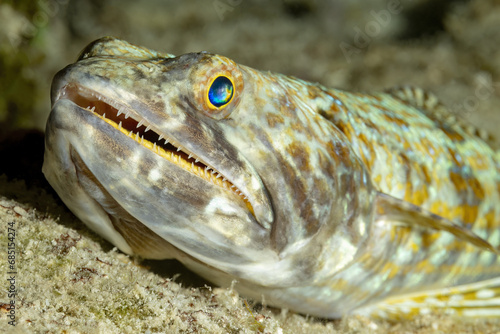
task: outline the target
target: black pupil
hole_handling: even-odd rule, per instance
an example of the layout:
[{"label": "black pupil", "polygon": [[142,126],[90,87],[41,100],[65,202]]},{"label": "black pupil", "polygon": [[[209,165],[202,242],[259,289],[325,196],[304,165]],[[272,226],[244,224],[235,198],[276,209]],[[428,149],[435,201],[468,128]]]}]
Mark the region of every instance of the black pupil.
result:
[{"label": "black pupil", "polygon": [[211,103],[216,107],[220,107],[228,103],[231,99],[233,95],[233,84],[228,78],[223,76],[218,76],[213,82],[209,90],[208,96]]}]

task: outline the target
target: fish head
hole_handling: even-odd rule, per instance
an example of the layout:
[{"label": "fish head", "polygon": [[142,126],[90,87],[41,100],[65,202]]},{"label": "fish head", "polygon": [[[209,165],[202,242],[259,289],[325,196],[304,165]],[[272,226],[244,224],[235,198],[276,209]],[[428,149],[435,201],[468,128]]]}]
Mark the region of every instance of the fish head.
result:
[{"label": "fish head", "polygon": [[[84,50],[76,63],[69,65],[55,76],[52,87],[52,110],[47,124],[44,173],[67,206],[89,226],[124,251],[154,258],[179,257],[245,280],[268,285],[294,285],[301,281],[313,279],[319,268],[330,274],[351,262],[368,232],[372,191],[367,173],[338,130],[318,113],[318,108],[329,108],[334,101],[317,86],[281,75],[262,72],[240,65],[225,57],[204,52],[186,54],[178,57],[160,53],[113,38],[104,38],[93,43]],[[155,235],[173,247],[164,252],[148,253],[147,245],[139,245],[141,236]],[[125,222],[135,222],[130,229]]]}]

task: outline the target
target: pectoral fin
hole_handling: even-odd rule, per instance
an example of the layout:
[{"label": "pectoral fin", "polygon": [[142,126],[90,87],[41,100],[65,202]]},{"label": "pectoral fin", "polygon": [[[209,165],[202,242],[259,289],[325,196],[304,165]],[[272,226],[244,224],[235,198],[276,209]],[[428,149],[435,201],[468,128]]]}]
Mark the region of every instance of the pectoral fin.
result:
[{"label": "pectoral fin", "polygon": [[[450,234],[457,240],[440,243],[451,238],[431,238],[425,243],[415,243],[415,248],[408,247],[410,238],[394,239],[394,243],[401,241],[380,265],[380,258],[376,258],[374,263],[387,270],[384,274],[386,278],[384,288],[390,288],[392,283],[394,293],[381,301],[359,309],[357,313],[375,317],[397,320],[432,313],[441,313],[477,317],[496,317],[500,315],[500,265],[498,258],[499,250],[487,241],[466,228],[414,205],[379,192],[376,197],[374,218],[376,223],[383,227],[387,225],[388,229],[397,235],[406,233],[413,236],[425,236]],[[408,251],[402,251],[404,242]],[[451,244],[455,244],[453,248],[446,248]],[[394,266],[396,270],[390,271]]]},{"label": "pectoral fin", "polygon": [[484,239],[467,229],[440,216],[434,214],[410,203],[398,199],[382,193],[378,193],[376,201],[375,220],[385,220],[408,226],[433,229],[450,233],[459,239],[467,242],[481,249],[495,253],[500,255],[500,251]]}]

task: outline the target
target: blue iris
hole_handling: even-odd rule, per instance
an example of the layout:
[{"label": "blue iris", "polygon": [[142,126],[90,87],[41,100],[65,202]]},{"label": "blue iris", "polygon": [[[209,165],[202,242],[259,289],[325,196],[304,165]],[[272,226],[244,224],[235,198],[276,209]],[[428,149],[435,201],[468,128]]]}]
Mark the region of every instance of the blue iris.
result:
[{"label": "blue iris", "polygon": [[233,95],[234,88],[232,82],[227,77],[223,76],[218,76],[212,83],[209,89],[208,94],[209,101],[216,107],[220,107],[228,103],[231,99]]}]

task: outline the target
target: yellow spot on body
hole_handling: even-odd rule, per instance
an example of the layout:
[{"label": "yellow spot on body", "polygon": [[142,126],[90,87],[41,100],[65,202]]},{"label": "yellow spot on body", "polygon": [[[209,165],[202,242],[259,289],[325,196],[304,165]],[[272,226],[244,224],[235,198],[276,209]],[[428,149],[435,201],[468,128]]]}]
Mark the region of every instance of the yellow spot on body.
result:
[{"label": "yellow spot on body", "polygon": [[431,262],[427,259],[425,259],[415,265],[415,271],[417,272],[429,274],[436,270],[436,267],[430,263]]},{"label": "yellow spot on body", "polygon": [[405,182],[405,189],[404,200],[411,203],[413,198],[413,191],[412,193],[413,188],[411,182]]},{"label": "yellow spot on body", "polygon": [[468,181],[470,187],[473,191],[475,196],[480,200],[483,200],[485,196],[485,193],[483,188],[479,182],[477,178],[469,178]]},{"label": "yellow spot on body", "polygon": [[495,214],[495,211],[491,210],[484,215],[484,220],[483,218],[484,223],[479,226],[485,227],[488,231],[493,231],[493,230],[498,228],[498,226],[500,218],[497,218]]},{"label": "yellow spot on body", "polygon": [[401,268],[398,265],[388,262],[384,264],[384,265],[380,270],[380,274],[385,276],[386,274],[386,279],[391,279],[395,277],[398,273],[400,273]]},{"label": "yellow spot on body", "polygon": [[428,248],[432,246],[439,238],[441,236],[441,232],[437,231],[439,232],[431,233],[426,233],[422,235],[422,246],[426,248]]},{"label": "yellow spot on body", "polygon": [[451,180],[455,187],[457,192],[466,191],[467,189],[467,185],[466,181],[461,174],[453,172],[449,172],[450,180]]},{"label": "yellow spot on body", "polygon": [[467,224],[472,224],[476,221],[478,214],[478,206],[476,205],[467,205],[462,207],[463,211],[463,221]]},{"label": "yellow spot on body", "polygon": [[413,197],[411,202],[416,205],[419,206],[420,206],[425,202],[426,202],[429,196],[428,191],[426,186],[422,186],[421,188],[415,191],[414,192]]},{"label": "yellow spot on body", "polygon": [[471,166],[472,169],[477,170],[486,170],[490,168],[491,166],[486,161],[483,155],[479,154],[475,151],[474,154],[472,154],[465,159],[467,159],[467,163]]}]

